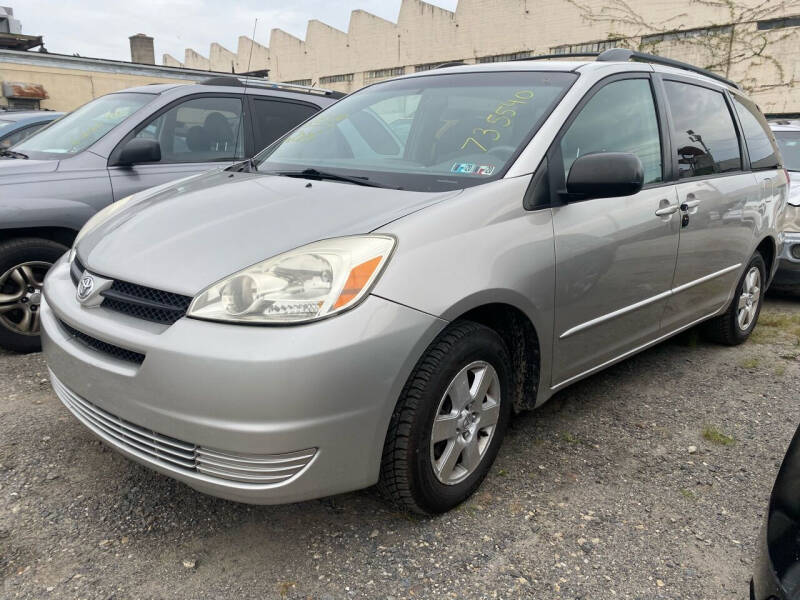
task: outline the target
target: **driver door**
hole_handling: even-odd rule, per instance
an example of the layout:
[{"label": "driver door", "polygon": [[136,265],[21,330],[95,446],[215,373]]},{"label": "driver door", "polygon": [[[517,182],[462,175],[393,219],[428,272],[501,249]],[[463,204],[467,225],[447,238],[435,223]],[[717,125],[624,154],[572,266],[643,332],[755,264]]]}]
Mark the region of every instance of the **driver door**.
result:
[{"label": "driver door", "polygon": [[159,142],[161,149],[161,160],[157,162],[137,164],[132,166],[112,166],[109,170],[115,201],[138,191],[201,172],[230,165],[245,157],[245,135],[243,103],[240,96],[215,96],[187,98],[166,108],[149,120],[144,122],[122,141],[112,154],[110,162],[125,143],[134,138],[154,139]]}]

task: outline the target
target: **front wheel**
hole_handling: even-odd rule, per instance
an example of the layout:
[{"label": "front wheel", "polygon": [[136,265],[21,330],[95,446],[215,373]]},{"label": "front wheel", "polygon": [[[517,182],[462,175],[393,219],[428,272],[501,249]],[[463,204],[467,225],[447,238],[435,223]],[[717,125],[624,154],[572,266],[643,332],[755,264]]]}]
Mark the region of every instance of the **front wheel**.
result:
[{"label": "front wheel", "polygon": [[383,452],[379,486],[399,507],[422,514],[433,514],[447,511],[467,499],[479,486],[495,459],[506,430],[511,410],[512,379],[508,352],[501,338],[492,330],[476,323],[464,321],[451,325],[434,341],[420,360],[405,387],[391,420]]},{"label": "front wheel", "polygon": [[732,301],[726,312],[710,320],[705,324],[704,332],[711,341],[727,345],[738,345],[747,340],[755,327],[760,313],[764,292],[764,287],[766,280],[766,265],[760,253],[756,252],[751,258],[738,284]]},{"label": "front wheel", "polygon": [[0,245],[0,347],[17,352],[30,352],[39,350],[41,346],[39,334],[39,311],[45,274],[56,260],[62,256],[68,249],[61,244],[50,240],[34,238],[14,239]]}]

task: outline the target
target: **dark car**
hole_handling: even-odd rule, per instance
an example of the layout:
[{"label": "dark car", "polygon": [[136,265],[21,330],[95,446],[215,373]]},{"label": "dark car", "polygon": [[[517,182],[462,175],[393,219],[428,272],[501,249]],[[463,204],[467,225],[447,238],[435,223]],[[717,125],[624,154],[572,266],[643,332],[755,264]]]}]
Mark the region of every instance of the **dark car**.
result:
[{"label": "dark car", "polygon": [[0,347],[18,351],[33,351],[39,348],[39,304],[45,272],[72,244],[79,229],[99,210],[134,193],[192,175],[244,161],[304,120],[333,103],[344,94],[321,89],[223,75],[195,84],[158,84],[131,88],[96,98],[29,138],[0,153],[0,339]]},{"label": "dark car", "polygon": [[766,522],[761,535],[755,573],[751,585],[750,600],[800,600],[800,428],[798,428],[786,454],[774,485],[769,503]]},{"label": "dark car", "polygon": [[62,112],[21,110],[19,111],[0,111],[0,153],[30,137],[46,125],[66,114]]}]

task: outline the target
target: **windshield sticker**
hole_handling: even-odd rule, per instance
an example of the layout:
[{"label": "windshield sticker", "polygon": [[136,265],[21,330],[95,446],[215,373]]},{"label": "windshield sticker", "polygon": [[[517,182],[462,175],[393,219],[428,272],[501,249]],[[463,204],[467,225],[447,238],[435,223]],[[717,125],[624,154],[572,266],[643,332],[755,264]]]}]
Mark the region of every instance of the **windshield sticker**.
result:
[{"label": "windshield sticker", "polygon": [[495,165],[480,165],[475,172],[476,175],[488,176],[492,174],[495,169]]},{"label": "windshield sticker", "polygon": [[472,173],[476,170],[476,165],[471,163],[454,163],[451,169],[451,173],[460,173],[467,174]]}]

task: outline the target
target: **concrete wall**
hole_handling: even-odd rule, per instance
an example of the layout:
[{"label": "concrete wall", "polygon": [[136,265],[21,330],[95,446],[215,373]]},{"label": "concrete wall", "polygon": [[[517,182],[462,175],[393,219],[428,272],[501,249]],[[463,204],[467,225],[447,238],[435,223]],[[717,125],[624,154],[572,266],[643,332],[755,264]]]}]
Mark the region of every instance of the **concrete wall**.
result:
[{"label": "concrete wall", "polygon": [[[728,74],[752,93],[766,112],[800,112],[800,94],[796,93],[800,79],[800,27],[760,30],[757,22],[800,14],[800,0],[728,0],[719,3],[696,0],[640,0],[634,3],[623,0],[460,0],[454,13],[418,0],[401,0],[397,24],[358,9],[352,12],[346,33],[316,20],[309,20],[304,41],[276,28],[271,31],[268,48],[241,36],[235,53],[213,43],[208,59],[193,50],[186,50],[185,67],[229,71],[232,61],[237,72],[260,69],[270,69],[270,78],[279,81],[311,80],[314,84],[348,92],[376,80],[369,71],[400,67],[412,73],[417,65],[455,60],[474,62],[483,57],[525,51],[541,55],[558,46],[615,39],[618,45],[652,51]],[[710,33],[696,32],[653,43],[651,36],[715,27]],[[324,78],[352,73],[350,81],[323,83]],[[733,25],[726,29],[715,26]]]},{"label": "concrete wall", "polygon": [[[126,88],[154,83],[184,83],[206,79],[210,74],[206,72],[193,72],[182,69],[169,69],[159,66],[150,67],[142,65],[77,57],[5,50],[0,50],[0,81],[34,83],[42,85],[50,97],[40,102],[41,108],[63,111],[70,111],[96,97]],[[0,106],[8,101],[0,95]]]}]

